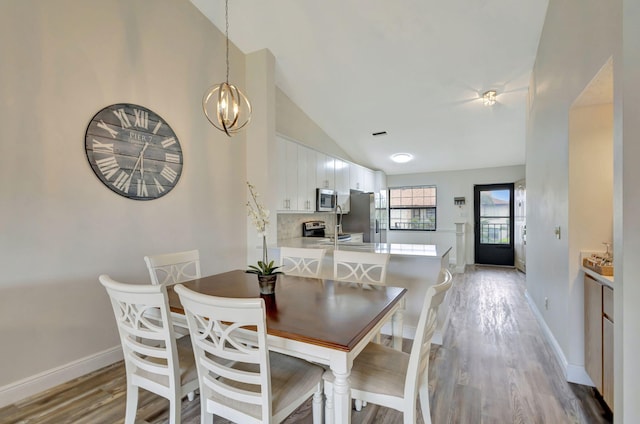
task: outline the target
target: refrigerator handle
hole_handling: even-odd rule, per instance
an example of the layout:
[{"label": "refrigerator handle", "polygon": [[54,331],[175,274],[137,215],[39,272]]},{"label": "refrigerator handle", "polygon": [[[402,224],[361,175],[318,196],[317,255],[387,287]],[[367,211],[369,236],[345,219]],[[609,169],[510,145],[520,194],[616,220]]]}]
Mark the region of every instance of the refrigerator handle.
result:
[{"label": "refrigerator handle", "polygon": [[377,218],[375,221],[375,232],[377,235],[380,231],[379,221]]}]

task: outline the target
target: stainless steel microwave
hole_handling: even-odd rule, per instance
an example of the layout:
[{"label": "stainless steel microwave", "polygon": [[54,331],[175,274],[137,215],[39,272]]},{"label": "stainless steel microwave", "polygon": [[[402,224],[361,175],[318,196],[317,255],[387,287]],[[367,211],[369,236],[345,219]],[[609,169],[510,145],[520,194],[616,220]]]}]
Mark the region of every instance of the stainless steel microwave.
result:
[{"label": "stainless steel microwave", "polygon": [[336,191],[328,189],[317,188],[316,211],[321,212],[332,212],[336,210],[337,200],[337,195]]}]

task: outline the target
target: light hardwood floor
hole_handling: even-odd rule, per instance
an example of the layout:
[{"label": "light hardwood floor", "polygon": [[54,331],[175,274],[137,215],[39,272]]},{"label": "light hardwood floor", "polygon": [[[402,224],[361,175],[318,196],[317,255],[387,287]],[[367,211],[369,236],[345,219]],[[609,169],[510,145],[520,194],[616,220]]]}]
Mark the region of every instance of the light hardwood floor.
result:
[{"label": "light hardwood floor", "polygon": [[[612,423],[612,415],[592,388],[567,383],[524,297],[524,275],[512,269],[469,267],[465,274],[455,276],[454,285],[450,292],[451,321],[442,346],[432,346],[429,379],[432,423]],[[125,377],[122,363],[118,363],[0,410],[0,423],[122,423],[124,414],[125,402]],[[141,391],[138,415],[140,422],[166,423],[169,402],[152,394]],[[369,404],[360,412],[352,411],[353,424],[374,423],[403,423],[399,412]],[[197,396],[193,402],[183,402],[183,424],[199,423],[199,401]],[[287,419],[286,423],[311,423],[311,403],[307,402]],[[410,349],[411,340],[405,340],[404,350]],[[227,423],[224,419],[215,423]]]}]

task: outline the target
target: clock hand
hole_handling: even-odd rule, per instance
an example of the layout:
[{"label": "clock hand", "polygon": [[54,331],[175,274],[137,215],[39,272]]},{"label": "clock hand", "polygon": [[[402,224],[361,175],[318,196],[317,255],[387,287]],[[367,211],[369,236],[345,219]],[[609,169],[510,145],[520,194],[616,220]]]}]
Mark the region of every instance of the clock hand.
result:
[{"label": "clock hand", "polygon": [[[147,141],[140,153],[132,171],[129,177],[129,182],[130,182],[139,165],[143,158],[143,155],[149,143]],[[142,177],[142,172],[141,175]]]}]

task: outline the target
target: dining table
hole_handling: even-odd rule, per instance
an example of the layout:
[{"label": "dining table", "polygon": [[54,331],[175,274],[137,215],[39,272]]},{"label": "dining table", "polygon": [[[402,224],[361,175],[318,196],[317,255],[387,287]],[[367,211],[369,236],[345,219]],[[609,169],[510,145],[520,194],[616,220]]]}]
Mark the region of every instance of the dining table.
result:
[{"label": "dining table", "polygon": [[[232,298],[262,298],[265,304],[266,314],[267,342],[270,350],[328,366],[334,375],[333,409],[336,417],[326,417],[328,422],[349,423],[351,419],[351,402],[349,376],[354,359],[375,336],[386,322],[391,320],[393,347],[400,350],[402,345],[402,322],[407,289],[390,286],[371,286],[361,284],[280,274],[273,295],[261,295],[256,275],[240,270],[233,271],[207,276],[181,283],[186,287],[197,292],[214,296]],[[184,314],[184,310],[176,293],[168,286],[169,307],[173,313]]]}]

